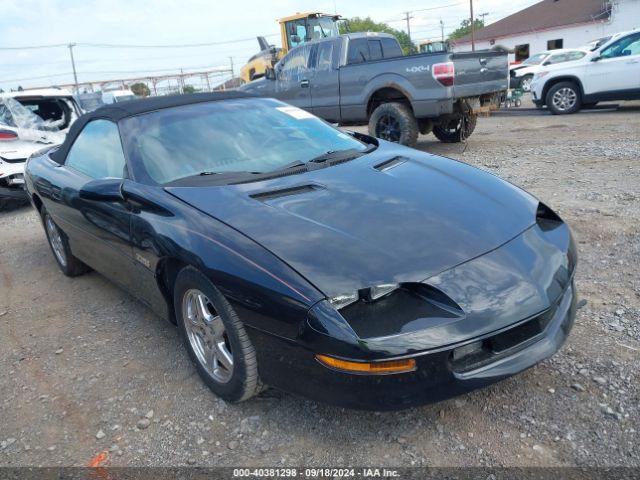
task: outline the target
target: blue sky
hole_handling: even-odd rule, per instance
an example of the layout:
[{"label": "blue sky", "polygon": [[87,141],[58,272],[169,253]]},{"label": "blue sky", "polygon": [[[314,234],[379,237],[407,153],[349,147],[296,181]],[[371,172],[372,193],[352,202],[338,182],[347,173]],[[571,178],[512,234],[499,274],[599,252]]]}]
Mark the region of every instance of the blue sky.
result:
[{"label": "blue sky", "polygon": [[[73,82],[67,47],[27,50],[1,50],[5,47],[77,43],[133,44],[137,45],[205,43],[248,38],[258,35],[278,34],[277,18],[302,11],[337,12],[345,17],[370,16],[377,21],[386,21],[395,27],[404,29],[403,11],[444,6],[435,10],[414,12],[411,27],[413,40],[440,36],[438,22],[442,19],[445,25],[445,33],[456,28],[469,11],[467,0],[402,0],[395,2],[376,0],[270,0],[239,0],[235,2],[208,0],[0,0],[0,86],[4,89],[61,84]],[[251,40],[231,44],[192,48],[150,49],[125,49],[78,47],[74,49],[79,81],[130,77],[167,69],[166,73],[173,71],[210,68],[229,65],[229,56],[233,57],[236,73],[244,62],[258,50],[257,41]],[[534,3],[537,0],[473,0],[476,14],[488,12],[487,21],[492,22]],[[279,38],[275,36],[268,39],[279,45]]]}]

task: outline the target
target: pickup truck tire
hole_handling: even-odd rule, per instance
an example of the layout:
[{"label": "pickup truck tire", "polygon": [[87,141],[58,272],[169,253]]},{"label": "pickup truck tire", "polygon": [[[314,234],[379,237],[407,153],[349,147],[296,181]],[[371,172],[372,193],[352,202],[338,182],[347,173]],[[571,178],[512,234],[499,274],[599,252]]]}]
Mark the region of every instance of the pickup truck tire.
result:
[{"label": "pickup truck tire", "polygon": [[560,82],[552,86],[547,93],[545,101],[548,108],[554,115],[571,114],[580,110],[582,102],[581,101],[581,92],[577,85],[573,82],[569,81]]},{"label": "pickup truck tire", "polygon": [[418,122],[410,108],[404,104],[396,102],[380,104],[372,113],[368,125],[368,130],[370,135],[389,141],[402,144],[408,146],[416,146],[419,130],[419,126]]},{"label": "pickup truck tire", "polygon": [[[475,129],[477,121],[477,115],[469,112],[468,114],[433,127],[433,133],[442,143],[456,143],[465,141],[473,132]],[[464,131],[461,130],[464,124]]]}]

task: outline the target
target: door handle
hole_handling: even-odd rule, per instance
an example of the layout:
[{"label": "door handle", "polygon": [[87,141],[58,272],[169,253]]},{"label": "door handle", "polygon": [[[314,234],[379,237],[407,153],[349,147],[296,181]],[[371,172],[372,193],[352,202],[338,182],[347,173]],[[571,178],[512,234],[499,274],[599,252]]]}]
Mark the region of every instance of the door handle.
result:
[{"label": "door handle", "polygon": [[300,83],[300,87],[303,88],[308,88],[309,86],[309,81],[307,80],[302,80]]}]

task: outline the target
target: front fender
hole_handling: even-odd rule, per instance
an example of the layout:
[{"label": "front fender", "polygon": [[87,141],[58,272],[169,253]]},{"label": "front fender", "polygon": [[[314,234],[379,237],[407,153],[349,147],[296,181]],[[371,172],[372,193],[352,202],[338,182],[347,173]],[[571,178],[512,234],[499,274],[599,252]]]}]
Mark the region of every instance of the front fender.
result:
[{"label": "front fender", "polygon": [[144,198],[146,205],[136,205],[136,213],[132,217],[132,236],[134,257],[155,275],[160,264],[167,259],[194,266],[204,273],[221,291],[234,307],[240,317],[247,325],[289,338],[296,338],[300,322],[305,321],[307,309],[325,297],[285,263],[256,242],[225,224],[190,206],[159,188],[136,185],[138,198]]}]

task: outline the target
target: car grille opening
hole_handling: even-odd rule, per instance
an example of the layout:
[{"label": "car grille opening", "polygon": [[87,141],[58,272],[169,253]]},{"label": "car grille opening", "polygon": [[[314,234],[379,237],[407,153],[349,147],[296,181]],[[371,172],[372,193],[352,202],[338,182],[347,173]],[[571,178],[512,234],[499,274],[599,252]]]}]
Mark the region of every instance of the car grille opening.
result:
[{"label": "car grille opening", "polygon": [[553,317],[557,308],[557,304],[545,312],[500,333],[454,349],[450,359],[453,370],[460,373],[471,371],[493,362],[517,351],[536,341],[546,328]]}]

